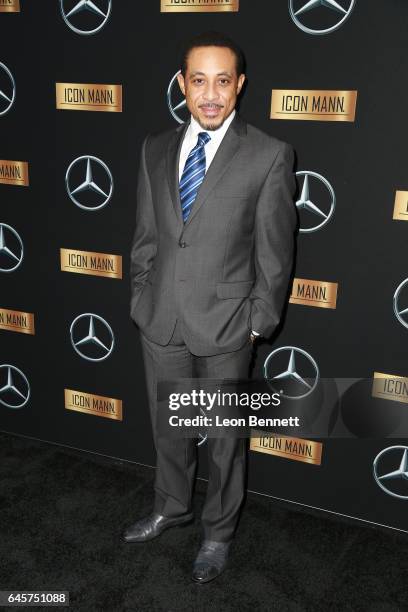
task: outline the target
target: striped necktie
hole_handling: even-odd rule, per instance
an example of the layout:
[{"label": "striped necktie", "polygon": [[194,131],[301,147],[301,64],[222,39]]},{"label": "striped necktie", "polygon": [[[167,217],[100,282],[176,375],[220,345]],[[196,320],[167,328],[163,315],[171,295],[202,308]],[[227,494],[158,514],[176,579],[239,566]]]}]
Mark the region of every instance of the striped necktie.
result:
[{"label": "striped necktie", "polygon": [[198,135],[198,141],[196,146],[192,149],[187,158],[179,186],[183,220],[185,224],[187,220],[201,184],[204,178],[206,170],[206,165],[205,144],[212,139],[207,132],[200,132]]}]

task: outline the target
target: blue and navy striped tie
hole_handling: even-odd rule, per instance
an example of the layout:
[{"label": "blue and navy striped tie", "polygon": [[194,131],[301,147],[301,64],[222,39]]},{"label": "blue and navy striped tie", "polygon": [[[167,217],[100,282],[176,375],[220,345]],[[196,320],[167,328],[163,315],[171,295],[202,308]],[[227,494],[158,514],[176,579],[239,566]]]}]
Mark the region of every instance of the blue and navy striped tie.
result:
[{"label": "blue and navy striped tie", "polygon": [[191,151],[186,161],[182,176],[181,177],[179,186],[183,220],[185,224],[187,220],[201,184],[204,178],[206,170],[206,165],[205,144],[212,139],[207,132],[199,132],[197,145]]}]

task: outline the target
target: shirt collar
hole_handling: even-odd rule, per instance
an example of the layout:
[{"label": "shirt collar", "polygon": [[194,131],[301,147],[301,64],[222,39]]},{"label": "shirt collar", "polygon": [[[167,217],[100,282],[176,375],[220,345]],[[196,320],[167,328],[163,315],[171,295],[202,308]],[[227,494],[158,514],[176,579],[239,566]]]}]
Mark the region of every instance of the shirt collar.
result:
[{"label": "shirt collar", "polygon": [[[206,132],[210,135],[211,139],[210,143],[216,143],[221,141],[234,118],[236,113],[235,108],[230,115],[218,129],[214,130],[209,130]],[[189,129],[191,138],[195,140],[198,138],[198,134],[205,131],[191,114],[191,117]]]}]

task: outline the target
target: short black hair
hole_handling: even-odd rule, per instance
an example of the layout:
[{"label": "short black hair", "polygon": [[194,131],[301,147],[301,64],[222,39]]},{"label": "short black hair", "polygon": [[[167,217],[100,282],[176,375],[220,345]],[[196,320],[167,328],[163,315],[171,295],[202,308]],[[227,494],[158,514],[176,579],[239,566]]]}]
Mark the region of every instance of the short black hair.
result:
[{"label": "short black hair", "polygon": [[195,36],[186,42],[182,51],[180,65],[181,72],[184,78],[186,73],[188,56],[191,50],[198,47],[213,46],[229,48],[235,55],[236,59],[236,67],[237,75],[243,74],[245,70],[245,58],[243,53],[239,46],[230,38],[222,33],[214,31],[208,31]]}]

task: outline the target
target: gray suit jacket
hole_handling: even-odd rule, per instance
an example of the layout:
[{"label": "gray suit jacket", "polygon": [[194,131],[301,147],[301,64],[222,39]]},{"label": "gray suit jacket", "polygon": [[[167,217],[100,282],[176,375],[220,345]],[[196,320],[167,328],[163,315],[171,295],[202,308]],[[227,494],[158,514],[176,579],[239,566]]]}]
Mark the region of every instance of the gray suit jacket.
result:
[{"label": "gray suit jacket", "polygon": [[181,319],[186,344],[192,353],[199,356],[212,355],[238,350],[247,341],[251,328],[268,338],[279,322],[287,291],[292,265],[297,214],[293,199],[296,185],[293,170],[294,153],[290,145],[266,134],[246,122],[236,114],[222,141],[201,185],[187,222],[183,224],[178,185],[178,172],[181,144],[188,124],[157,135],[148,136],[143,143],[138,177],[136,223],[130,258],[131,296],[130,313],[133,320],[150,340],[164,346],[169,342],[177,318]]}]

